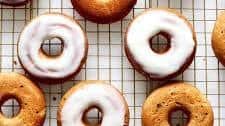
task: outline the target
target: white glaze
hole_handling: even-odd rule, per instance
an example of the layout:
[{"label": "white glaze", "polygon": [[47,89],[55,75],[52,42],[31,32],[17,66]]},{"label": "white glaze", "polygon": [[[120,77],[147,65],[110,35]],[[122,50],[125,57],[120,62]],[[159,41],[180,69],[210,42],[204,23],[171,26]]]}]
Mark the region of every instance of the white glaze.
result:
[{"label": "white glaze", "polygon": [[[161,78],[166,77],[178,71],[182,67],[193,52],[195,48],[195,41],[193,38],[193,32],[187,24],[185,20],[170,12],[163,10],[150,10],[139,16],[132,22],[127,32],[127,37],[126,39],[127,45],[131,53],[135,60],[142,68],[146,73],[149,73],[150,77],[155,78]],[[155,35],[161,31],[168,32],[171,36],[171,48],[166,52],[162,54],[157,54],[150,48],[149,43],[149,38],[151,38]]]},{"label": "white glaze", "polygon": [[65,102],[61,112],[61,118],[62,126],[85,126],[82,121],[83,113],[84,115],[85,110],[92,106],[96,106],[100,108],[102,110],[103,116],[101,126],[128,126],[124,124],[125,120],[126,110],[128,109],[123,97],[115,88],[108,84],[103,84],[91,83],[93,84],[88,84],[82,87],[72,94]]},{"label": "white glaze", "polygon": [[[72,74],[79,69],[81,62],[85,55],[85,47],[86,41],[84,33],[81,28],[76,22],[69,18],[60,14],[45,14],[47,15],[42,15],[35,19],[29,24],[25,28],[21,34],[18,45],[18,55],[21,62],[28,72],[35,76],[43,78],[63,78],[68,76]],[[63,41],[64,48],[62,53],[59,57],[55,58],[44,58],[40,55],[40,51],[41,45],[43,41],[49,38],[53,38],[54,37],[60,37]]]}]

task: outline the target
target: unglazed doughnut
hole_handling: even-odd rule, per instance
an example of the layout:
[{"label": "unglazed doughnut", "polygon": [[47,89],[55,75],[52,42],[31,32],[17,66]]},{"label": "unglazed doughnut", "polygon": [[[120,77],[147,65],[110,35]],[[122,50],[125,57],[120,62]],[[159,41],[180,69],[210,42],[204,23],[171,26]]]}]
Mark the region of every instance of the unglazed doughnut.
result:
[{"label": "unglazed doughnut", "polygon": [[165,86],[155,90],[150,95],[146,100],[143,106],[142,113],[142,122],[143,126],[171,126],[170,123],[171,125],[169,118],[171,114],[174,110],[181,110],[185,111],[188,115],[189,117],[189,121],[187,125],[188,126],[213,126],[213,122],[214,120],[212,108],[210,104],[207,99],[203,96],[199,90],[189,84],[176,82]]},{"label": "unglazed doughnut", "polygon": [[45,118],[45,111],[46,113],[45,104],[45,99],[43,94],[39,88],[32,82],[24,76],[16,73],[0,73],[0,106],[2,106],[4,102],[8,100],[8,99],[15,98],[18,102],[20,106],[20,109],[19,114],[12,118],[8,118],[3,115],[1,111],[0,112],[0,126],[43,126],[43,125]]},{"label": "unglazed doughnut", "polygon": [[100,126],[128,126],[129,124],[129,113],[128,106],[124,98],[121,94],[120,92],[110,85],[104,82],[100,81],[82,81],[67,92],[63,97],[61,102],[59,106],[58,115],[57,120],[58,118],[58,126],[89,126],[82,119],[86,111],[93,107],[97,108],[101,111],[103,116],[102,119]]},{"label": "unglazed doughnut", "polygon": [[[135,69],[147,77],[151,79],[157,80],[168,79],[176,76],[184,71],[191,63],[194,57],[196,49],[196,39],[195,34],[190,23],[180,14],[171,10],[167,9],[150,9],[135,18],[130,24],[127,30],[125,40],[125,51],[128,59],[131,63]],[[165,33],[170,35],[170,48],[166,52],[162,53],[158,53],[154,52],[150,46],[149,42],[153,37],[160,33]]]},{"label": "unglazed doughnut", "polygon": [[216,56],[223,65],[225,66],[225,21],[224,23],[225,19],[225,11],[222,11],[217,18],[217,20],[214,27],[212,35],[212,47]]},{"label": "unglazed doughnut", "polygon": [[104,23],[111,23],[119,20],[126,16],[131,10],[134,6],[136,4],[137,0],[72,0],[72,3],[75,9],[83,16],[87,19],[94,22],[106,24]]},{"label": "unglazed doughnut", "polygon": [[[87,39],[85,34],[78,23],[71,18],[57,13],[52,14],[45,14],[38,17],[25,27],[20,36],[18,44],[18,54],[19,60],[25,70],[29,73],[34,77],[47,82],[55,81],[60,80],[64,80],[78,73],[86,60],[87,55],[88,45]],[[63,43],[63,51],[60,56],[56,57],[47,56],[47,55],[43,53],[41,49],[41,45],[44,41],[52,38],[56,38],[56,37],[61,39]]]},{"label": "unglazed doughnut", "polygon": [[0,0],[0,4],[2,4],[12,6],[18,6],[26,4],[29,0]]}]

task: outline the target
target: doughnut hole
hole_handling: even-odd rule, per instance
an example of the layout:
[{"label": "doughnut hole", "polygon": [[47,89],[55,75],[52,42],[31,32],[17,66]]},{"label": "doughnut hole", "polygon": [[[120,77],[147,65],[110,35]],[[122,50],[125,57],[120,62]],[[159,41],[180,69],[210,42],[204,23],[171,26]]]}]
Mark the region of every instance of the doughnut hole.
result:
[{"label": "doughnut hole", "polygon": [[0,112],[3,116],[7,118],[11,118],[15,117],[19,114],[21,107],[20,109],[20,105],[17,99],[12,97],[13,98],[8,98],[3,100],[0,104],[1,108],[0,107]]},{"label": "doughnut hole", "polygon": [[171,35],[167,34],[169,33],[164,32],[160,32],[158,33],[151,38],[149,39],[149,43],[150,47],[155,53],[162,54],[166,52],[170,49],[171,45],[171,41],[170,41],[171,39]]},{"label": "doughnut hole", "polygon": [[83,118],[82,116],[82,120],[85,125],[92,126],[99,126],[101,124],[102,120],[103,113],[102,112],[98,107],[94,106],[95,107],[91,107],[87,109],[84,113]]},{"label": "doughnut hole", "polygon": [[177,108],[175,109],[174,109],[170,112],[169,117],[169,122],[171,126],[187,126],[190,120],[190,112],[186,110],[183,108]]},{"label": "doughnut hole", "polygon": [[64,46],[63,41],[61,38],[57,37],[53,37],[49,39],[45,39],[43,42],[41,46],[41,53],[49,57],[55,58],[56,57],[60,56],[62,54]]}]

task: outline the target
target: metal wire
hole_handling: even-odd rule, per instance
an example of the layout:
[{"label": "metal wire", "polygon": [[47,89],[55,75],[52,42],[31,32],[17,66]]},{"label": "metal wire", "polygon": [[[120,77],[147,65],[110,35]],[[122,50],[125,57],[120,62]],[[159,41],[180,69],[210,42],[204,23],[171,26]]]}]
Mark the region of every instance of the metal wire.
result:
[{"label": "metal wire", "polygon": [[[126,18],[116,23],[103,25],[92,23],[82,18],[77,12],[73,10],[70,0],[33,0],[31,3],[25,6],[14,8],[1,5],[0,14],[0,71],[5,72],[14,71],[24,73],[18,61],[16,49],[18,37],[24,26],[32,19],[41,14],[48,12],[57,12],[64,13],[73,17],[82,25],[88,36],[90,47],[87,63],[85,65],[79,75],[61,85],[49,85],[41,84],[37,82],[44,91],[47,102],[47,114],[45,124],[45,126],[56,126],[56,114],[59,101],[65,92],[77,82],[81,80],[105,80],[111,83],[120,90],[128,101],[130,112],[130,126],[141,126],[141,108],[144,101],[151,91],[158,87],[162,82],[158,82],[147,80],[132,68],[124,54],[123,45],[123,37],[128,23],[138,14],[144,11],[145,9],[155,7],[168,7],[181,12],[192,23],[197,35],[198,45],[197,53],[195,59],[190,67],[181,75],[174,79],[191,83],[201,90],[203,94],[205,94],[210,101],[213,107],[215,119],[214,126],[225,126],[225,69],[218,61],[214,55],[211,48],[211,34],[213,26],[219,11],[225,10],[225,2],[222,0],[139,0],[136,6]],[[2,108],[12,114],[18,106],[15,101],[11,101],[3,106]],[[182,116],[175,116],[173,119],[175,123],[179,122],[181,126],[185,118],[183,114]],[[54,50],[54,43],[49,44],[49,54]],[[158,47],[160,47],[160,43],[158,43]]]}]

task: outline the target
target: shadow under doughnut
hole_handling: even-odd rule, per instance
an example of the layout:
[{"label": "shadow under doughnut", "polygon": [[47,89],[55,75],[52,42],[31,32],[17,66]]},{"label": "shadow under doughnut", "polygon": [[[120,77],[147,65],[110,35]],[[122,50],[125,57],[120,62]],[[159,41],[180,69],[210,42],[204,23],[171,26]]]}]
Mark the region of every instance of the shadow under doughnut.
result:
[{"label": "shadow under doughnut", "polygon": [[24,5],[28,3],[28,1],[31,1],[29,0],[0,0],[0,4],[11,6],[20,6]]}]

